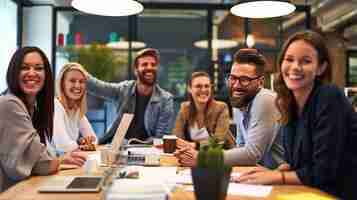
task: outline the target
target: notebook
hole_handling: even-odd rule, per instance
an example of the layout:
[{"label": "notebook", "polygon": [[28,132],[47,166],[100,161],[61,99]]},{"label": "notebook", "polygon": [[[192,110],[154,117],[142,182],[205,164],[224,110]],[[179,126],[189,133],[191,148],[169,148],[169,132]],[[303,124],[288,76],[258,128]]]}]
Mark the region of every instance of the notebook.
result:
[{"label": "notebook", "polygon": [[44,183],[38,188],[38,192],[98,192],[100,191],[103,179],[101,176],[54,176],[49,178],[49,180]]}]

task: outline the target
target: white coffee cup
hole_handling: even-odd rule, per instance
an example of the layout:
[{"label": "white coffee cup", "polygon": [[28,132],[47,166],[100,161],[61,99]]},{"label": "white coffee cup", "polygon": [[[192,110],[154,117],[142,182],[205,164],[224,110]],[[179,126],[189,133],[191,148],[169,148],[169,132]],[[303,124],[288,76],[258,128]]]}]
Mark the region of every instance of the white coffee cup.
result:
[{"label": "white coffee cup", "polygon": [[84,165],[85,173],[88,174],[92,174],[96,173],[98,169],[98,165],[97,160],[96,158],[88,157],[88,158]]}]

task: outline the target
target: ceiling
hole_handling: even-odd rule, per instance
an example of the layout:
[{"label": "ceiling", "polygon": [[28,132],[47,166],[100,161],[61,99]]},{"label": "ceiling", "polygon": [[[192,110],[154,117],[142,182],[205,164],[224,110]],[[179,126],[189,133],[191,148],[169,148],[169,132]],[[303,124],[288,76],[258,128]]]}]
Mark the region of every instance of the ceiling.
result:
[{"label": "ceiling", "polygon": [[[185,3],[204,4],[233,4],[238,1],[236,0],[138,0],[139,2],[148,3]],[[71,1],[73,0],[29,0],[34,4],[52,4],[52,5],[68,7],[71,5]],[[309,4],[316,0],[290,0],[295,4],[300,5],[304,5]]]},{"label": "ceiling", "polygon": [[[357,0],[291,0],[294,4],[299,5],[311,5],[311,15],[316,23],[318,28],[325,32],[337,31],[343,35],[345,39],[352,39],[357,41],[357,19]],[[136,0],[145,3],[181,3],[204,4],[233,4],[239,0]],[[34,4],[50,4],[56,6],[70,7],[72,0],[29,0]],[[304,20],[306,16],[302,15],[297,15],[291,19],[284,21],[283,28],[291,27],[300,22]],[[176,12],[172,9],[169,14],[173,15]],[[148,12],[147,14],[153,14]],[[161,12],[160,15],[164,15]]]}]

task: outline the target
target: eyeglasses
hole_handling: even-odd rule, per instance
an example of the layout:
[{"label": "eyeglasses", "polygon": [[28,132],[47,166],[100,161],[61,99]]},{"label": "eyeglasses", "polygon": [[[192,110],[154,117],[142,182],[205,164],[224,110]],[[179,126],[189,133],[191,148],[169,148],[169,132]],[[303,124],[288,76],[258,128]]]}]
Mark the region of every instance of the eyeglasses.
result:
[{"label": "eyeglasses", "polygon": [[201,89],[199,90],[204,89],[208,89],[212,86],[209,84],[195,84],[197,85],[193,85],[192,87],[197,89]]},{"label": "eyeglasses", "polygon": [[239,76],[229,75],[229,80],[233,85],[237,83],[237,81],[238,81],[240,85],[246,87],[244,86],[248,86],[251,82],[251,81],[261,78],[261,76],[252,77],[244,76]]}]

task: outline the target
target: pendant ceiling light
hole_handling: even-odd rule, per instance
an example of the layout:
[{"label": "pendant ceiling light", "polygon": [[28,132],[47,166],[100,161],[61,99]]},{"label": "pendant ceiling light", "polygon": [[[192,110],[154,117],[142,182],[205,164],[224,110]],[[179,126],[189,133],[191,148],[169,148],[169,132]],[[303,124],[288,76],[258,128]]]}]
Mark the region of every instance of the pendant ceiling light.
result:
[{"label": "pendant ceiling light", "polygon": [[[109,47],[113,49],[120,50],[128,50],[129,48],[129,41],[120,41],[116,42],[111,42],[107,44],[107,47]],[[146,44],[144,42],[136,41],[132,41],[131,44],[131,48],[134,49],[140,49],[146,47]]]},{"label": "pendant ceiling light", "polygon": [[140,3],[136,1],[132,0],[73,0],[72,2],[72,6],[76,9],[83,12],[91,14],[106,16],[127,16],[137,14],[143,11],[143,5]]},{"label": "pendant ceiling light", "polygon": [[[233,40],[214,39],[213,39],[211,45],[212,43],[212,49],[221,49],[232,48],[238,46],[238,42]],[[194,42],[194,46],[200,48],[208,48],[208,40],[202,40]]]},{"label": "pendant ceiling light", "polygon": [[290,14],[295,11],[296,8],[294,4],[293,4],[288,0],[240,0],[237,5],[234,6],[230,9],[231,13],[237,16],[248,18],[267,18],[278,17]]}]

